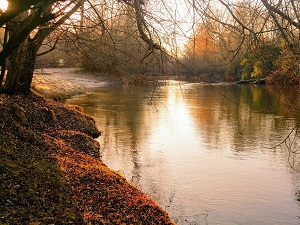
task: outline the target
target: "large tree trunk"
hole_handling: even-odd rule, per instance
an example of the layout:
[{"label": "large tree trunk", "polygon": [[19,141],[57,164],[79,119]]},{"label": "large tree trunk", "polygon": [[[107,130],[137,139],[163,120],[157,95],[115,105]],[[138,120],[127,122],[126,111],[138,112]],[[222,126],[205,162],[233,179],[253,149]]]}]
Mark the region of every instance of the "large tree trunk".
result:
[{"label": "large tree trunk", "polygon": [[[22,72],[23,72],[26,57],[27,53],[28,41],[29,36],[28,38],[26,38],[24,42],[20,44],[18,48],[14,50],[12,54],[8,57],[8,70],[4,86],[4,90],[3,91],[8,94],[15,94],[19,86],[20,77]],[[11,21],[7,23],[7,27],[9,36],[10,36],[18,29],[18,25],[28,16],[28,12],[25,12],[21,13],[15,18]]]},{"label": "large tree trunk", "polygon": [[35,63],[36,61],[37,53],[41,45],[42,41],[38,42],[33,42],[35,41],[30,40],[27,46],[27,50],[24,63],[22,74],[20,77],[19,81],[19,85],[17,89],[17,93],[21,93],[26,95],[30,93],[30,91],[33,75]]},{"label": "large tree trunk", "polygon": [[28,41],[26,41],[20,45],[12,54],[9,58],[8,61],[8,70],[5,83],[4,86],[4,93],[11,94],[15,94],[20,84],[20,77],[23,72],[25,59],[26,58]]},{"label": "large tree trunk", "polygon": [[[18,47],[8,58],[8,70],[4,87],[3,92],[9,94],[24,94],[26,95],[30,93],[30,89],[33,76],[34,68],[38,51],[43,41],[49,32],[44,32],[48,29],[40,29],[35,37],[31,38],[29,35]],[[12,21],[8,23],[8,31],[11,36],[20,29],[19,26],[28,16],[30,12],[22,12]],[[48,12],[51,8],[51,6],[47,6],[49,7],[43,8],[44,12]],[[45,35],[41,35],[41,33],[46,33]]]},{"label": "large tree trunk", "polygon": [[20,46],[16,51],[16,52],[9,57],[9,68],[6,80],[4,87],[4,92],[8,94],[22,94],[29,95],[33,76],[34,68],[38,51],[44,39],[37,40],[30,38]]}]

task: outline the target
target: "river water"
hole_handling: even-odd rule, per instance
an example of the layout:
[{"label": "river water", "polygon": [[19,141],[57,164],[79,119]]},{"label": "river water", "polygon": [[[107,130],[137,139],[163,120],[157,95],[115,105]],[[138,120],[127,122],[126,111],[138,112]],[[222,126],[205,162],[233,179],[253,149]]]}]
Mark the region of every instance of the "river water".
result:
[{"label": "river water", "polygon": [[[297,198],[300,182],[300,172],[294,171],[299,169],[297,154],[289,154],[289,150],[297,152],[299,144],[297,131],[292,132],[296,122],[294,113],[283,106],[289,101],[295,100],[283,95],[278,96],[279,91],[261,86],[243,86],[223,84],[214,85],[182,83],[170,81],[164,85],[144,87],[108,87],[94,88],[90,93],[70,99],[68,103],[82,106],[85,112],[94,117],[99,128],[104,134],[99,139],[101,146],[101,156],[105,164],[123,174],[129,182],[133,182],[141,190],[146,193],[168,212],[172,219],[178,224],[233,225],[268,225],[272,224],[285,225],[300,225],[300,203]],[[280,142],[285,142],[275,148]]]}]

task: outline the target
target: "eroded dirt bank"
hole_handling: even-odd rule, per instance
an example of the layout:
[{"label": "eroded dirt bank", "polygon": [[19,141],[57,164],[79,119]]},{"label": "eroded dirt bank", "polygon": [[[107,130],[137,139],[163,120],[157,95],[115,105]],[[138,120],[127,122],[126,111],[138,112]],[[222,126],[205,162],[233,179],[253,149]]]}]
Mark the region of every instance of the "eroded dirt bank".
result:
[{"label": "eroded dirt bank", "polygon": [[0,142],[0,224],[29,224],[33,225],[42,224],[174,224],[165,212],[148,197],[126,181],[123,177],[106,167],[98,157],[99,151],[99,144],[93,138],[100,135],[92,118],[82,113],[80,107],[64,105],[31,93],[28,97],[0,95],[0,127],[1,131]]}]

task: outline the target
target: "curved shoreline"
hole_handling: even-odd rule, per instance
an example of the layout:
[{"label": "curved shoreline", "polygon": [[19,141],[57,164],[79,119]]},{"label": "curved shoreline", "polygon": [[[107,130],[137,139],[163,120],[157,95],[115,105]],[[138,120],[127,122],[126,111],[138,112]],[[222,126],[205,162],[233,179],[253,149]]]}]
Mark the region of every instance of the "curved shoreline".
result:
[{"label": "curved shoreline", "polygon": [[[76,106],[65,105],[45,98],[31,93],[28,97],[0,95],[0,116],[5,119],[0,120],[0,125],[2,132],[0,139],[0,159],[2,163],[0,167],[0,224],[71,224],[175,224],[161,207],[131,184],[127,182],[125,178],[109,168],[98,158],[99,148],[99,143],[93,139],[101,134],[97,128],[93,119]],[[49,94],[54,99],[73,88],[77,89],[78,85],[62,81],[51,83],[53,80],[44,79],[39,81],[45,86],[36,86],[37,91],[45,95]],[[62,87],[58,88],[61,93],[57,96],[57,83]]]},{"label": "curved shoreline", "polygon": [[32,90],[36,92],[45,97],[50,98],[56,100],[63,100],[71,97],[78,94],[83,94],[86,92],[86,88],[68,81],[63,80],[46,76],[41,74],[36,74],[33,78],[32,84],[31,86]]}]

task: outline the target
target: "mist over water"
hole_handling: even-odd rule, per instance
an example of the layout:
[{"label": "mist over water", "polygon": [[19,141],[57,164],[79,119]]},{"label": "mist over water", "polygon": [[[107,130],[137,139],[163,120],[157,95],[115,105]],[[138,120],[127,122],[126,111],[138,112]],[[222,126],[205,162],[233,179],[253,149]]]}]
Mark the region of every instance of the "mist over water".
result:
[{"label": "mist over water", "polygon": [[[158,87],[153,93],[153,87],[128,88],[124,87],[103,87],[99,90],[95,89],[89,94],[68,100],[68,103],[82,106],[85,112],[94,117],[103,135],[99,139],[101,146],[101,155],[104,163],[113,169],[121,172],[130,181],[166,209],[175,222],[179,224],[252,224],[256,225],[283,224],[295,225],[300,223],[300,212],[296,194],[299,189],[300,172],[294,171],[290,164],[297,170],[299,161],[295,155],[290,155],[284,144],[275,149],[271,149],[284,140],[294,127],[297,115],[284,107],[284,100],[274,96],[277,92],[264,86],[241,86],[224,84],[212,85],[181,83],[175,81]],[[286,143],[291,144],[293,149],[297,149],[299,140],[292,135]]]}]

